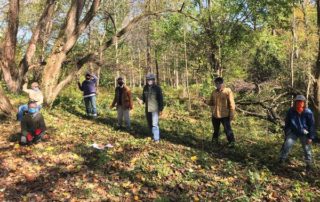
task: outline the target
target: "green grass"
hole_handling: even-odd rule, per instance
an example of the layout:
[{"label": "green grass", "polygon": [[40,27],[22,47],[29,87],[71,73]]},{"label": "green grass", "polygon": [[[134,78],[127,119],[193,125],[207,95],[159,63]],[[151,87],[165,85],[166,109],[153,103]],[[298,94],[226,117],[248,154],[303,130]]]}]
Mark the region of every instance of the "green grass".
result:
[{"label": "green grass", "polygon": [[[52,110],[42,110],[48,126],[49,141],[28,147],[19,147],[12,137],[17,131],[19,127],[17,123],[8,121],[0,126],[4,134],[0,138],[0,159],[1,165],[0,180],[6,183],[0,184],[0,198],[7,201],[16,200],[32,200],[36,198],[43,200],[99,201],[103,200],[118,201],[129,200],[158,201],[247,201],[276,200],[283,201],[292,200],[315,201],[320,200],[320,186],[319,167],[311,177],[305,174],[301,148],[297,143],[291,154],[293,164],[283,169],[279,169],[276,162],[283,139],[281,134],[272,134],[273,127],[270,123],[239,115],[233,124],[237,144],[235,149],[229,149],[225,147],[226,141],[225,135],[221,134],[222,146],[218,147],[213,146],[210,142],[212,131],[209,107],[198,106],[197,100],[193,99],[196,110],[190,113],[186,111],[185,102],[178,100],[173,91],[166,92],[168,103],[160,123],[162,142],[154,145],[146,126],[143,107],[135,103],[135,107],[131,117],[133,130],[129,132],[116,130],[116,111],[108,109],[112,99],[112,91],[101,90],[98,98],[99,118],[95,120],[84,119],[84,109],[80,92],[73,89],[67,89],[57,100]],[[104,144],[111,143],[115,147],[104,151],[98,151],[89,146],[94,142]],[[315,161],[319,161],[319,149],[317,144],[314,148]],[[17,104],[24,98],[18,96],[13,98]],[[28,179],[27,173],[31,173],[34,179]],[[134,91],[135,96],[139,94],[140,90]]]}]

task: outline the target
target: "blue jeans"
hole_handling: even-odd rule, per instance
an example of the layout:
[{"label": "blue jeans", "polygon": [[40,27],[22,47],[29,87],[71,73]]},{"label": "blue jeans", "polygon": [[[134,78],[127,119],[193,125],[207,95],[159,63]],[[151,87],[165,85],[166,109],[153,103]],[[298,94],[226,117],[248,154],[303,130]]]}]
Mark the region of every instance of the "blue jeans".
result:
[{"label": "blue jeans", "polygon": [[92,97],[88,97],[84,98],[85,105],[86,109],[86,112],[87,116],[97,116],[97,111],[96,100],[96,96],[90,96]]},{"label": "blue jeans", "polygon": [[220,134],[220,126],[222,122],[222,124],[228,140],[228,142],[234,142],[235,140],[233,131],[231,127],[231,124],[230,117],[220,118],[216,118],[212,116],[212,122],[214,130],[213,136],[212,140],[218,139]]},{"label": "blue jeans", "polygon": [[281,149],[280,156],[280,160],[284,160],[287,159],[289,153],[292,147],[297,140],[298,139],[300,139],[300,142],[304,153],[305,161],[307,165],[311,165],[312,163],[312,152],[311,145],[306,143],[308,139],[306,135],[302,136],[299,136],[290,131],[288,131],[286,135],[286,138],[284,143]]},{"label": "blue jeans", "polygon": [[147,112],[146,115],[149,129],[150,129],[153,135],[153,137],[154,141],[158,141],[160,140],[160,136],[159,121],[159,112]]},{"label": "blue jeans", "polygon": [[[24,105],[19,106],[17,115],[17,119],[18,121],[22,121],[22,120],[24,113],[28,111],[28,104],[24,104]],[[41,105],[38,105],[38,110],[39,112],[42,107]]]}]

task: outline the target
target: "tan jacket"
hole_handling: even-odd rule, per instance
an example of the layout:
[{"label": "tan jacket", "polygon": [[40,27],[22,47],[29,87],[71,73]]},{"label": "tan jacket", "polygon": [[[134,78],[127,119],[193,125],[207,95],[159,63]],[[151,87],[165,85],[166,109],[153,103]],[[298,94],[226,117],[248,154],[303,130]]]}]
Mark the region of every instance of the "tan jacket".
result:
[{"label": "tan jacket", "polygon": [[28,93],[30,101],[31,100],[33,100],[37,102],[37,105],[41,105],[43,104],[43,100],[44,98],[42,93],[39,89],[38,91],[30,89],[27,89],[27,84],[26,82],[23,86],[23,91],[27,93]]},{"label": "tan jacket", "polygon": [[[121,100],[122,104],[122,107],[125,109],[133,109],[133,101],[131,91],[127,86],[124,86],[123,88]],[[118,101],[119,99],[119,93],[120,87],[116,87],[115,92],[115,96],[111,106],[112,107],[116,106],[116,104],[119,105]]]},{"label": "tan jacket", "polygon": [[235,105],[234,96],[230,88],[224,88],[220,91],[216,90],[213,91],[209,101],[208,104],[209,105],[212,107],[212,112],[214,117],[216,118],[220,118],[231,117],[233,118],[235,110]]}]

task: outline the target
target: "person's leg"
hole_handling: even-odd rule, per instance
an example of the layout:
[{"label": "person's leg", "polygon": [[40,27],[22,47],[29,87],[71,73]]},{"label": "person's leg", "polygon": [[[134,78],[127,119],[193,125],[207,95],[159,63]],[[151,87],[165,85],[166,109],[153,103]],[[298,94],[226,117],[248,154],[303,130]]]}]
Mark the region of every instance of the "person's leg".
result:
[{"label": "person's leg", "polygon": [[22,121],[23,116],[24,114],[28,109],[28,105],[27,104],[19,106],[17,115],[17,119],[18,121]]},{"label": "person's leg", "polygon": [[148,112],[146,112],[146,116],[148,127],[150,131],[151,133],[152,131],[152,113]]},{"label": "person's leg", "polygon": [[129,129],[131,127],[130,116],[130,110],[129,109],[125,109],[124,112],[124,117],[126,124],[127,129]]},{"label": "person's leg", "polygon": [[121,106],[117,106],[117,112],[118,126],[121,127],[122,126],[123,118],[123,108]]},{"label": "person's leg", "polygon": [[296,141],[297,140],[297,136],[291,132],[288,132],[286,139],[281,149],[280,153],[280,157],[279,157],[281,162],[284,162],[287,158],[290,151],[292,147]]},{"label": "person's leg", "polygon": [[27,144],[27,138],[28,132],[26,131],[21,131],[21,135],[20,142],[22,144]]},{"label": "person's leg", "polygon": [[93,116],[96,117],[97,115],[97,109],[96,100],[96,96],[92,96],[91,99],[91,111]]},{"label": "person's leg", "polygon": [[212,116],[212,119],[213,131],[214,129],[213,133],[212,142],[218,142],[218,140],[220,132],[220,124],[221,120]]},{"label": "person's leg", "polygon": [[157,112],[152,112],[152,130],[154,141],[158,141],[160,140],[160,136],[159,121],[159,113]]},{"label": "person's leg", "polygon": [[89,116],[91,115],[90,107],[91,103],[90,102],[90,98],[88,97],[83,99],[85,100],[84,101],[86,109],[86,115]]},{"label": "person's leg", "polygon": [[312,166],[312,151],[311,144],[307,144],[307,138],[306,136],[302,136],[301,138],[300,136],[300,141],[304,152],[305,160],[307,166]]},{"label": "person's leg", "polygon": [[228,142],[230,143],[235,142],[234,134],[232,129],[231,126],[231,122],[229,117],[225,117],[227,118],[222,118],[222,122],[227,138]]},{"label": "person's leg", "polygon": [[34,137],[33,142],[36,143],[40,142],[41,141],[43,136],[45,135],[45,131],[43,131],[40,129],[36,129],[34,133]]}]

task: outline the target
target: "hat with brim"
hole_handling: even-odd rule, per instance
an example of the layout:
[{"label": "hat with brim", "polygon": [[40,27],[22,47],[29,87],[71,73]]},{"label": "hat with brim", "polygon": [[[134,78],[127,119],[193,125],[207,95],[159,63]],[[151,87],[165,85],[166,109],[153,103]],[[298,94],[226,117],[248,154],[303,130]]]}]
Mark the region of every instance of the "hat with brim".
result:
[{"label": "hat with brim", "polygon": [[295,101],[306,101],[306,100],[305,96],[301,95],[297,95],[295,98]]},{"label": "hat with brim", "polygon": [[154,74],[150,73],[148,75],[147,73],[146,80],[155,80],[155,78],[156,78]]}]

